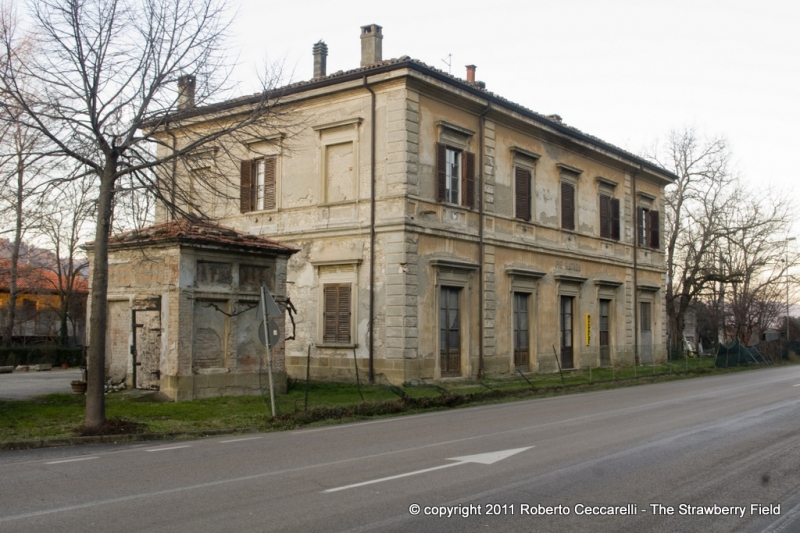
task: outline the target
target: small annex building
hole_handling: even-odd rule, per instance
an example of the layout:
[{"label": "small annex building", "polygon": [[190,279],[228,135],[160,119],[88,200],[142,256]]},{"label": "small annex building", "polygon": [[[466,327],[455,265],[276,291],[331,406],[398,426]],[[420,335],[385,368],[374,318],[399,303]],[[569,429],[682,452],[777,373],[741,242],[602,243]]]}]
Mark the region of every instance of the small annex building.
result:
[{"label": "small annex building", "polygon": [[[182,220],[164,223],[111,237],[109,244],[108,317],[106,343],[106,380],[114,384],[124,383],[130,388],[159,390],[174,402],[225,395],[255,394],[260,390],[264,348],[258,338],[257,307],[261,282],[265,283],[279,305],[286,304],[286,270],[288,258],[297,250],[263,237],[248,235],[211,223]],[[285,390],[284,344],[282,340],[273,349],[273,366],[279,391]],[[89,242],[90,265],[93,247]]]}]

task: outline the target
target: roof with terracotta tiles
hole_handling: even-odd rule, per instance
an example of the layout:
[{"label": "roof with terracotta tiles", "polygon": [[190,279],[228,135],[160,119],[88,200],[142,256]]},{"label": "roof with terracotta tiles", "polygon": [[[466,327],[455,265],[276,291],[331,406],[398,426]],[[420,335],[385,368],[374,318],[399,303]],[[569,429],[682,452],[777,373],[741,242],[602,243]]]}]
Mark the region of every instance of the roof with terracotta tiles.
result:
[{"label": "roof with terracotta tiles", "polygon": [[[225,247],[244,248],[289,255],[295,253],[296,249],[260,236],[243,234],[235,230],[206,221],[192,221],[183,219],[154,225],[137,230],[123,233],[110,237],[109,242],[110,247],[147,244],[172,241],[189,244],[221,245]],[[94,243],[90,242],[86,246],[91,248]]]}]

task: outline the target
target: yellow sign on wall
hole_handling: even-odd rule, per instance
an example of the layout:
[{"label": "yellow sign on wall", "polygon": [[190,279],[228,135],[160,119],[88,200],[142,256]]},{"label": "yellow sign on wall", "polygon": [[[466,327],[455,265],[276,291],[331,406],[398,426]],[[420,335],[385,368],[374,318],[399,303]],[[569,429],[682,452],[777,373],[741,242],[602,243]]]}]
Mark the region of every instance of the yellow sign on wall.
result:
[{"label": "yellow sign on wall", "polygon": [[590,345],[591,337],[591,316],[590,314],[586,314],[586,345],[588,346]]}]

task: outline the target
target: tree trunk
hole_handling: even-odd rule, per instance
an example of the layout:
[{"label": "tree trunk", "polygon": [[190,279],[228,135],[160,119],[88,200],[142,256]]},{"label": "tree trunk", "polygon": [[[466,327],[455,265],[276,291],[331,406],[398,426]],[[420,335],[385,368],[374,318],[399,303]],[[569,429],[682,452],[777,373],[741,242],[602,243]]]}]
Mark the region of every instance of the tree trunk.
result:
[{"label": "tree trunk", "polygon": [[88,361],[85,426],[89,428],[101,426],[105,421],[104,385],[105,381],[105,355],[107,312],[108,266],[108,246],[111,216],[112,216],[114,191],[114,173],[116,161],[109,157],[101,179],[97,210],[97,221],[94,248],[90,310],[91,323],[89,340]]}]

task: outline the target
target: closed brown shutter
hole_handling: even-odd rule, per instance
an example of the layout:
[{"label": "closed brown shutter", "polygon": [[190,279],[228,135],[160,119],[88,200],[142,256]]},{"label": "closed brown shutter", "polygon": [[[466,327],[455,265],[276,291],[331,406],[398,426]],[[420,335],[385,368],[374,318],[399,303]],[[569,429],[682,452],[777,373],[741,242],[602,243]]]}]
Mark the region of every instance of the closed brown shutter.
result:
[{"label": "closed brown shutter", "polygon": [[599,198],[600,200],[600,236],[604,238],[611,238],[612,231],[611,228],[611,199],[609,196],[601,194]]},{"label": "closed brown shutter", "polygon": [[531,172],[525,168],[515,167],[515,206],[516,210],[515,217],[527,221],[531,220]]},{"label": "closed brown shutter", "polygon": [[562,228],[572,230],[575,228],[574,213],[575,207],[574,190],[574,186],[565,182],[561,182],[561,192],[562,224]]},{"label": "closed brown shutter", "polygon": [[650,239],[649,245],[651,248],[658,249],[660,248],[659,229],[660,226],[659,221],[659,212],[655,211],[650,211],[649,214],[649,241]]},{"label": "closed brown shutter", "polygon": [[325,284],[323,290],[324,301],[323,306],[323,342],[328,343],[350,343],[351,287],[349,283],[344,283],[340,284]]},{"label": "closed brown shutter", "polygon": [[253,210],[252,199],[252,161],[242,161],[240,168],[240,212],[243,213],[249,212]]},{"label": "closed brown shutter", "polygon": [[475,208],[475,157],[473,153],[469,152],[463,152],[465,157],[464,172],[464,195],[461,203],[469,208]]},{"label": "closed brown shutter", "polygon": [[437,173],[437,180],[436,184],[437,188],[436,197],[437,201],[444,202],[446,197],[446,167],[447,163],[446,156],[446,146],[441,143],[437,143],[437,165],[436,169]]},{"label": "closed brown shutter", "polygon": [[339,284],[337,328],[337,342],[350,343],[350,315],[351,301],[350,284]]},{"label": "closed brown shutter", "polygon": [[263,209],[274,209],[276,206],[276,166],[277,161],[275,157],[269,157],[264,160],[264,204]]},{"label": "closed brown shutter", "polygon": [[615,240],[619,241],[621,237],[620,222],[620,203],[619,199],[613,198],[610,203],[611,203],[611,238]]}]

